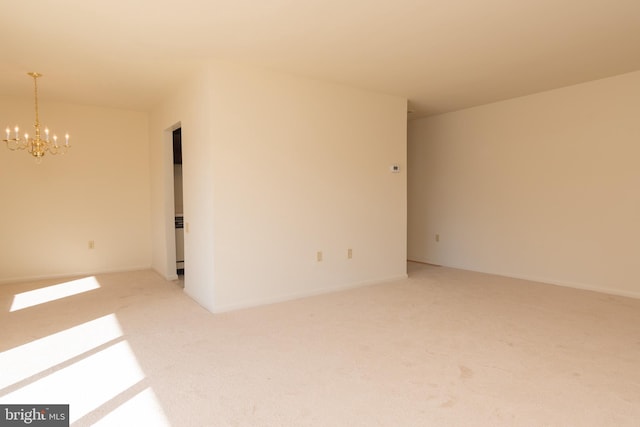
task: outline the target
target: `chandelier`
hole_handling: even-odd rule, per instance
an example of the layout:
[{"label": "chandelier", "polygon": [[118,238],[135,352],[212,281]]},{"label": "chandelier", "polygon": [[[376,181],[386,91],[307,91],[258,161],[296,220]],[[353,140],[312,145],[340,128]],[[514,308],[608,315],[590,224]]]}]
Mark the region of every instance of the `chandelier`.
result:
[{"label": "chandelier", "polygon": [[15,126],[12,138],[12,131],[8,126],[6,129],[6,138],[3,140],[11,151],[20,150],[26,150],[35,157],[37,162],[40,163],[43,157],[47,152],[54,155],[66,153],[69,147],[69,133],[66,134],[64,143],[59,144],[57,136],[53,134],[50,139],[50,133],[49,129],[45,127],[44,132],[44,139],[41,134],[41,126],[39,120],[37,79],[43,75],[36,72],[26,73],[33,78],[34,83],[35,105],[35,121],[34,123],[35,133],[34,137],[30,137],[26,132],[21,138],[19,126]]}]

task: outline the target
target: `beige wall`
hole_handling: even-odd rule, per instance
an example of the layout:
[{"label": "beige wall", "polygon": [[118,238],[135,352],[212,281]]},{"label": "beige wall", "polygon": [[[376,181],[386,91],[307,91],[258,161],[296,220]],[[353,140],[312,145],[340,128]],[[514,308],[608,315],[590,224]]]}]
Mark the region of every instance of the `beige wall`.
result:
[{"label": "beige wall", "polygon": [[[61,136],[68,130],[71,134],[72,150],[64,156],[46,156],[39,166],[27,152],[9,152],[2,143],[0,149],[0,283],[34,278],[146,268],[151,266],[149,214],[149,174],[147,117],[145,113],[95,107],[48,103],[40,99],[40,120]],[[0,97],[0,115],[2,126],[20,124],[21,128],[33,134],[33,105],[28,92],[22,98]],[[95,250],[88,249],[88,240],[95,240]]]},{"label": "beige wall", "polygon": [[620,76],[409,122],[409,220],[408,255],[410,259],[456,267],[640,297],[640,273],[637,268],[640,230],[640,71]]},{"label": "beige wall", "polygon": [[172,130],[182,127],[183,182],[183,211],[185,222],[193,232],[184,232],[185,268],[185,292],[207,308],[213,311],[213,285],[214,281],[213,244],[212,172],[211,135],[212,122],[211,107],[212,99],[209,74],[207,68],[187,81],[176,94],[157,106],[150,115],[149,127],[151,150],[151,211],[153,268],[168,279],[177,278],[176,272],[173,173]]},{"label": "beige wall", "polygon": [[[153,144],[160,144],[160,133],[178,121],[182,122],[183,140],[183,173],[185,222],[190,223],[190,232],[185,234],[185,290],[213,312],[334,290],[406,275],[406,100],[398,98],[258,69],[215,63],[199,76],[200,84],[189,83],[183,92],[160,107],[152,119]],[[401,174],[390,174],[389,166],[395,163],[402,165]],[[316,262],[316,251],[323,251],[324,261]],[[160,159],[154,159],[154,171],[161,171]],[[347,248],[353,249],[353,259],[347,260]],[[162,197],[154,205],[163,206]],[[163,258],[160,247],[157,259]]]}]

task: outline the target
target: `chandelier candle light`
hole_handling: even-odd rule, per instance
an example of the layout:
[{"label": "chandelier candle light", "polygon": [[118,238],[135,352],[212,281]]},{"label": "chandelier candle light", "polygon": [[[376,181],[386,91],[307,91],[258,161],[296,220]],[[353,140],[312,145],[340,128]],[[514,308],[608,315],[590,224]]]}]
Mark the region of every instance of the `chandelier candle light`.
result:
[{"label": "chandelier candle light", "polygon": [[26,132],[21,139],[19,132],[19,127],[15,126],[13,139],[11,136],[11,131],[9,127],[6,128],[6,138],[3,140],[11,151],[28,149],[26,150],[35,157],[37,162],[41,162],[43,156],[48,152],[53,155],[66,153],[69,147],[69,133],[65,135],[65,143],[59,146],[57,136],[53,135],[51,141],[49,129],[45,127],[44,132],[44,139],[41,138],[41,132],[39,119],[38,102],[38,96],[37,79],[43,75],[36,72],[26,73],[33,78],[34,82],[35,106],[35,120],[34,124],[35,132],[35,137],[30,137]]}]

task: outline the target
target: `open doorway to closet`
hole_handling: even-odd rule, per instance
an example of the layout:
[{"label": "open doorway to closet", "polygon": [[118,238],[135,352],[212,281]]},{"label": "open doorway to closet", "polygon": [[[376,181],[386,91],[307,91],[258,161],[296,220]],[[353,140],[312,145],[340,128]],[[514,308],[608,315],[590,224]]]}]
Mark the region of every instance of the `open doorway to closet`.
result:
[{"label": "open doorway to closet", "polygon": [[183,190],[182,167],[182,149],[181,128],[178,128],[173,131],[173,162],[174,184],[174,196],[175,228],[176,260],[176,272],[181,279],[185,275],[184,256],[184,226],[183,203]]}]

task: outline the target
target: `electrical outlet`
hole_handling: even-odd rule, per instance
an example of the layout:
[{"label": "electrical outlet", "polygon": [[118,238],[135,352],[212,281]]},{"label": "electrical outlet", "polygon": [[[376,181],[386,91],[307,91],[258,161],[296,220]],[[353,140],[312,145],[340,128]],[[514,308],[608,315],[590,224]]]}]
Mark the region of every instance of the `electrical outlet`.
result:
[{"label": "electrical outlet", "polygon": [[439,234],[436,234],[435,237],[435,241],[438,242],[440,241],[440,237]]},{"label": "electrical outlet", "polygon": [[353,255],[353,252],[351,248],[350,247],[347,251],[347,257],[348,259],[352,259]]},{"label": "electrical outlet", "polygon": [[322,251],[318,251],[317,254],[316,258],[318,262],[324,261],[323,260],[323,255]]},{"label": "electrical outlet", "polygon": [[93,249],[95,248],[95,244],[94,240],[89,240],[88,243],[88,247],[89,249]]}]

